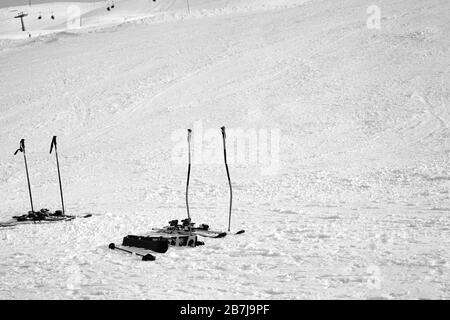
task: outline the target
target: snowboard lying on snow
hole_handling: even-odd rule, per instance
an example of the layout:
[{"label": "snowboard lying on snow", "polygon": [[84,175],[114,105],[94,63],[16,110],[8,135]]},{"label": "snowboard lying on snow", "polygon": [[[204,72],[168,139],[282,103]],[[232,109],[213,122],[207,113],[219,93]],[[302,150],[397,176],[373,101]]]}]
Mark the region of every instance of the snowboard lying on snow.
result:
[{"label": "snowboard lying on snow", "polygon": [[42,209],[36,212],[29,211],[28,214],[19,216],[13,216],[11,220],[2,222],[0,222],[0,227],[13,227],[19,225],[25,224],[44,223],[51,223],[58,222],[69,221],[73,220],[77,218],[88,218],[92,216],[92,214],[87,214],[80,216],[71,215],[67,215],[63,214],[61,210],[56,210],[55,212],[51,212],[47,209]]}]

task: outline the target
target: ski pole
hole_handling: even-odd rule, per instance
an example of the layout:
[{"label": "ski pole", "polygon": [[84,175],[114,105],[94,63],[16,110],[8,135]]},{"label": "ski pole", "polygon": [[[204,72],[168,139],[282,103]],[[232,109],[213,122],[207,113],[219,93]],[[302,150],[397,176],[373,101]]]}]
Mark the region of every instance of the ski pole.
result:
[{"label": "ski pole", "polygon": [[58,158],[56,136],[53,136],[52,143],[51,141],[50,155],[52,152],[54,146],[56,159],[58,176],[59,181],[60,193],[61,198],[62,208],[63,215],[65,215],[65,211],[63,195],[61,179],[59,163],[59,159]]},{"label": "ski pole", "polygon": [[191,12],[190,7],[189,0],[187,0],[187,6],[188,12],[190,15]]},{"label": "ski pole", "polygon": [[32,212],[34,213],[33,201],[32,198],[31,187],[30,182],[28,169],[25,151],[25,144],[24,139],[21,139],[20,142],[20,148],[15,151],[14,155],[16,155],[19,151],[23,153],[25,165],[27,180],[28,184],[28,188],[31,206]]},{"label": "ski pole", "polygon": [[108,247],[109,247],[109,249],[113,250],[117,249],[118,250],[132,254],[142,257],[143,262],[144,261],[153,261],[157,258],[151,254],[146,254],[144,255],[139,253],[124,249],[124,248],[117,247],[114,243],[110,243]]},{"label": "ski pole", "polygon": [[189,209],[188,196],[188,192],[190,176],[191,164],[191,148],[190,144],[191,140],[191,136],[192,130],[190,129],[188,129],[188,139],[187,137],[188,145],[188,171],[187,175],[186,192],[186,202],[187,212],[189,223],[189,230],[191,230],[191,221]]},{"label": "ski pole", "polygon": [[227,160],[226,149],[226,145],[225,141],[226,139],[225,126],[221,127],[221,128],[223,139],[224,155],[224,159],[227,175],[229,184],[230,192],[230,200],[229,213],[229,217],[228,232],[230,232],[231,224],[231,220],[232,200],[232,188]]}]

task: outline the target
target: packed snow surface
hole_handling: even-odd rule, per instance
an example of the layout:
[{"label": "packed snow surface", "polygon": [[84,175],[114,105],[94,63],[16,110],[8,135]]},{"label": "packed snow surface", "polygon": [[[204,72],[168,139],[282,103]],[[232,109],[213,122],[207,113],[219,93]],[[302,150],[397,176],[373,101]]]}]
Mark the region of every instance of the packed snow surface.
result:
[{"label": "packed snow surface", "polygon": [[[54,154],[49,154],[51,137],[57,135],[67,214],[93,213],[94,217],[56,224],[38,224],[0,229],[0,299],[108,299],[291,299],[316,298],[409,299],[450,298],[450,203],[449,198],[450,116],[449,111],[450,49],[449,0],[377,0],[381,15],[379,30],[366,24],[374,9],[371,1],[217,0],[190,0],[190,14],[184,1],[120,1],[109,14],[102,3],[81,3],[82,28],[66,29],[63,3],[0,10],[0,221],[29,211],[27,186],[22,154],[12,155],[24,137],[35,208],[60,209],[59,194]],[[191,175],[190,204],[193,220],[224,231],[228,222],[228,184],[222,157],[220,126],[247,137],[256,132],[262,148],[267,140],[272,162],[229,161],[234,193],[232,230],[246,229],[243,235],[204,240],[206,245],[196,248],[171,248],[152,262],[142,262],[136,257],[109,250],[107,245],[129,234],[139,234],[186,216],[184,193],[187,169],[186,128],[193,128],[193,163]],[[28,9],[27,32],[20,32],[20,21],[11,16]],[[206,157],[217,152],[218,162]],[[37,20],[37,13],[45,14],[45,21]],[[279,158],[279,165],[266,169]],[[49,22],[51,11],[57,16]]]}]

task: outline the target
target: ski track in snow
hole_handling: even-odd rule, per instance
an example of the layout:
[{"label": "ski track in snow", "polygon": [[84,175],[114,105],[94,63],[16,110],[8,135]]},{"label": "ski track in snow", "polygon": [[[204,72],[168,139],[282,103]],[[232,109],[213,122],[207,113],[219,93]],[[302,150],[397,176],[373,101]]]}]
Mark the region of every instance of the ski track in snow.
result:
[{"label": "ski track in snow", "polygon": [[[0,229],[0,298],[101,299],[300,299],[304,298],[363,299],[450,299],[449,102],[449,4],[445,1],[377,1],[383,12],[382,30],[367,30],[366,1],[212,1],[191,0],[194,9],[191,17],[169,8],[151,8],[148,16],[123,24],[47,35],[25,40],[0,40],[0,219],[6,220],[29,209],[22,157],[13,155],[20,139],[25,138],[35,207],[59,207],[57,179],[53,155],[48,154],[52,135],[57,135],[67,211],[73,214],[95,213],[93,217],[64,223],[29,225]],[[194,248],[171,248],[152,262],[141,262],[139,258],[108,250],[109,242],[119,243],[124,235],[143,233],[186,215],[184,199],[186,168],[171,161],[173,131],[190,127],[200,120],[205,128],[281,128],[281,165],[278,173],[264,177],[256,165],[229,165],[234,189],[233,227],[246,230],[246,234],[205,240],[205,246]],[[193,220],[219,229],[227,226],[228,186],[223,164],[194,164],[191,174],[190,203]]]}]

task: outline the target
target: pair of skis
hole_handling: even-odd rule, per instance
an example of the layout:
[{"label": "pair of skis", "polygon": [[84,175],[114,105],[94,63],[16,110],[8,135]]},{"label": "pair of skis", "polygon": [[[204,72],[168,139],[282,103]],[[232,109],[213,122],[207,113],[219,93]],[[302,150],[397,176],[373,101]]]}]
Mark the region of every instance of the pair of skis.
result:
[{"label": "pair of skis", "polygon": [[78,215],[80,216],[70,215],[62,215],[62,212],[59,210],[53,213],[48,212],[44,212],[49,210],[46,209],[42,209],[38,212],[30,213],[25,215],[19,216],[14,217],[8,221],[0,222],[0,228],[14,227],[18,225],[29,224],[33,224],[37,223],[41,224],[59,222],[64,222],[73,220],[79,218],[87,218],[92,217],[92,214]]},{"label": "pair of skis", "polygon": [[[174,234],[192,234],[197,235],[202,237],[215,238],[221,238],[225,237],[228,233],[223,231],[210,230],[209,226],[205,224],[201,224],[199,227],[195,227],[195,223],[190,223],[190,219],[185,219],[181,221],[181,224],[178,224],[178,220],[169,221],[169,226],[161,228],[153,228],[152,230],[157,233]],[[240,230],[235,234],[241,234],[245,232],[245,230]]]}]

